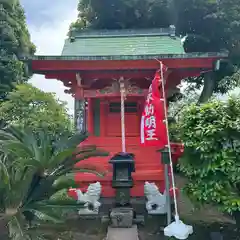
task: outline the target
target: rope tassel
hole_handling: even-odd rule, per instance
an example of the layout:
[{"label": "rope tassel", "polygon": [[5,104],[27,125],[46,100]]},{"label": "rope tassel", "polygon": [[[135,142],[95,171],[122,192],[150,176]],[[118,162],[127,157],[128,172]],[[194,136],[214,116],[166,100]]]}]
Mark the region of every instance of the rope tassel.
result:
[{"label": "rope tassel", "polygon": [[126,91],[125,87],[124,80],[122,77],[119,81],[120,85],[121,102],[121,127],[122,143],[122,152],[125,153],[126,151],[126,145],[125,128],[125,105]]}]

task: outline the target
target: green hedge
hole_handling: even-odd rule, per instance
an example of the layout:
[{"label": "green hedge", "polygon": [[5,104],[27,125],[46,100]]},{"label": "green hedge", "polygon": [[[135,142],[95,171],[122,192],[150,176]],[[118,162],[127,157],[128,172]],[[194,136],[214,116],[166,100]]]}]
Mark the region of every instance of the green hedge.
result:
[{"label": "green hedge", "polygon": [[236,212],[240,210],[240,98],[233,97],[226,101],[220,101],[214,100],[202,105],[193,104],[185,108],[177,124],[178,131],[185,146],[185,152],[179,164],[182,173],[189,178],[189,183],[186,187],[187,194],[194,200],[200,203],[209,203],[219,206],[221,210],[231,213]]}]

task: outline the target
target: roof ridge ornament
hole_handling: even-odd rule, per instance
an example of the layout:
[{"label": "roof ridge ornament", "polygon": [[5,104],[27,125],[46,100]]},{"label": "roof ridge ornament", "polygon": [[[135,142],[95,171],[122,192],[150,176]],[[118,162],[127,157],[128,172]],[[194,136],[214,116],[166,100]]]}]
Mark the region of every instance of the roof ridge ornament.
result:
[{"label": "roof ridge ornament", "polygon": [[170,25],[169,28],[169,33],[170,37],[175,37],[176,35],[176,29],[175,25]]},{"label": "roof ridge ornament", "polygon": [[152,36],[175,36],[176,28],[174,25],[170,25],[169,27],[165,28],[160,28],[140,29],[123,29],[111,30],[107,29],[99,30],[86,29],[78,30],[75,28],[71,28],[69,36],[70,40],[77,38],[101,38],[108,37],[106,38],[113,37],[138,37],[143,36],[141,37]]}]

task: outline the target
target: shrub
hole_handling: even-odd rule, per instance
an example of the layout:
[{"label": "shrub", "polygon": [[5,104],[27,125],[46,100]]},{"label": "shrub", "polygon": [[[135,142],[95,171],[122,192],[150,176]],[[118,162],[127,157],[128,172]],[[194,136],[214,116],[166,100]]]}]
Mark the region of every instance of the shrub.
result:
[{"label": "shrub", "polygon": [[71,210],[75,211],[83,206],[74,200],[66,196],[66,191],[71,187],[77,187],[72,176],[77,171],[99,174],[94,166],[88,166],[81,168],[75,168],[75,164],[80,161],[96,156],[105,156],[109,154],[92,146],[79,147],[77,145],[86,139],[87,135],[76,134],[70,137],[61,134],[59,139],[53,143],[52,138],[45,131],[36,135],[31,129],[20,130],[17,128],[11,127],[0,131],[0,215],[1,219],[7,222],[9,233],[9,238],[13,240],[49,239],[51,232],[40,231],[40,228],[44,222],[48,224],[65,223],[64,213]]},{"label": "shrub", "polygon": [[221,210],[230,213],[235,213],[240,211],[240,99],[235,97],[231,97],[226,102],[214,100],[202,105],[192,104],[184,110],[179,120],[178,125],[180,136],[185,146],[185,153],[179,163],[180,171],[186,175],[189,179],[189,183],[185,189],[190,198],[200,203],[207,203],[219,206]]}]

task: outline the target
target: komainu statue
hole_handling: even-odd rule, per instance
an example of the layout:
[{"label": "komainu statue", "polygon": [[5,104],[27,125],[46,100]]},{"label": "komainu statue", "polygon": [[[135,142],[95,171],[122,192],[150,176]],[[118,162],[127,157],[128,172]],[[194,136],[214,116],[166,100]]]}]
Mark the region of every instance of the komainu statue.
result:
[{"label": "komainu statue", "polygon": [[79,189],[76,189],[77,199],[79,203],[84,203],[84,208],[80,209],[79,212],[80,215],[93,214],[98,214],[99,210],[99,208],[101,205],[101,203],[99,201],[102,189],[100,182],[95,182],[97,183],[90,184],[86,192],[87,193],[81,193],[83,192]]},{"label": "komainu statue", "polygon": [[149,214],[164,214],[167,212],[166,203],[166,192],[163,194],[160,193],[158,188],[155,183],[153,183],[145,182],[144,188],[144,192],[147,199],[146,208]]}]

